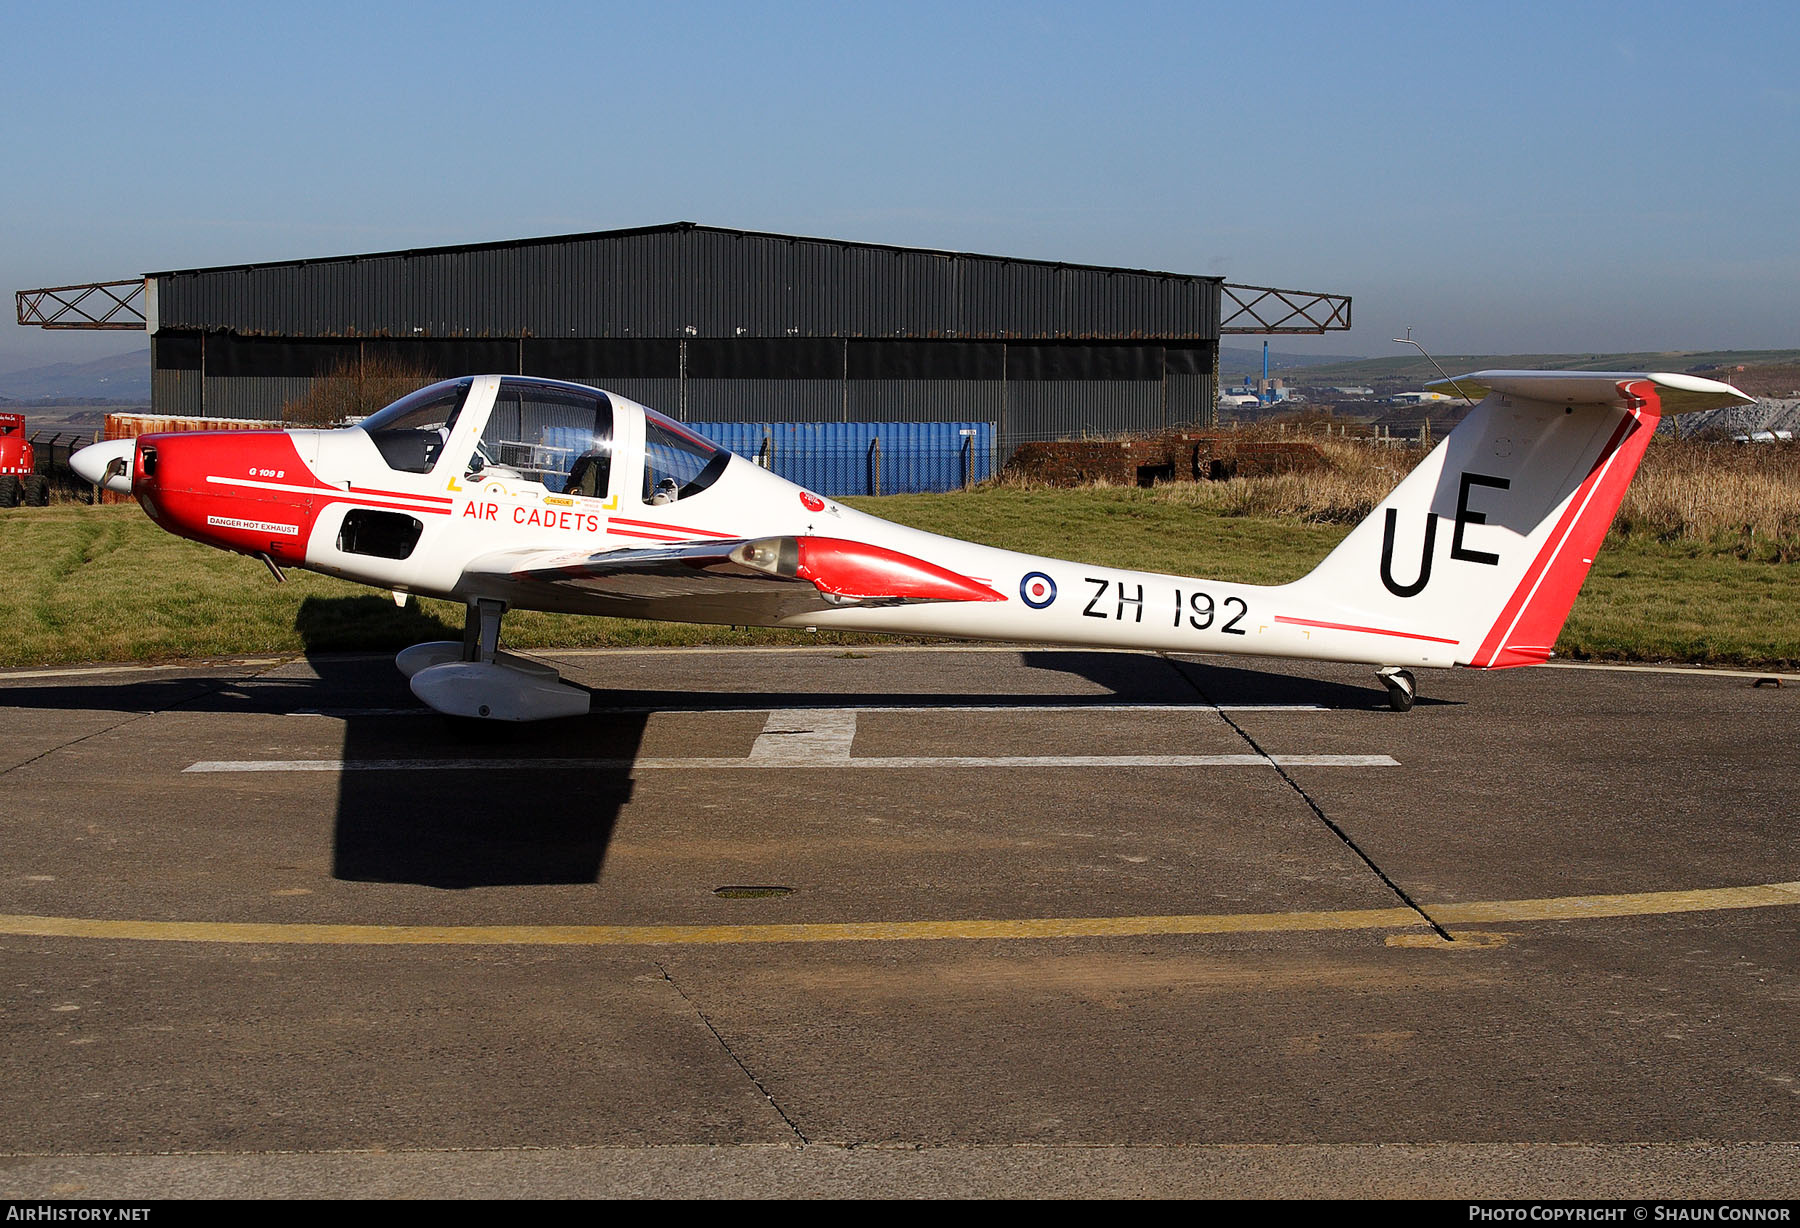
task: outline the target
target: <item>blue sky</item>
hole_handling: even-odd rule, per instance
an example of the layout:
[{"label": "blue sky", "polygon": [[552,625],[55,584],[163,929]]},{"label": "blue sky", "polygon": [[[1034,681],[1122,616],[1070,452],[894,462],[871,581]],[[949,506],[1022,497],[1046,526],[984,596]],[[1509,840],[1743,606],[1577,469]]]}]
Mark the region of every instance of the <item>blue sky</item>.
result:
[{"label": "blue sky", "polygon": [[[1349,335],[1280,341],[1291,350],[1384,354],[1407,325],[1436,352],[1798,347],[1800,334],[1800,7],[1789,4],[1287,4],[997,5],[897,4],[6,5],[0,51],[9,102],[0,113],[9,190],[0,196],[0,279],[6,290],[136,275],[151,270],[501,239],[674,221],[1183,272],[1353,294],[1358,325]],[[142,335],[53,334],[6,326],[0,370],[140,347]]]}]

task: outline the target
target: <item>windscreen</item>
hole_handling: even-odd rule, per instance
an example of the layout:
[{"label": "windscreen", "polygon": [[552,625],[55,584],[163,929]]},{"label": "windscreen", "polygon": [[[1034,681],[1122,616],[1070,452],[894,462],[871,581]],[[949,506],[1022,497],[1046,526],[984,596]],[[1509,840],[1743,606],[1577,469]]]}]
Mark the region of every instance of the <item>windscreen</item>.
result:
[{"label": "windscreen", "polygon": [[359,427],[369,433],[389,467],[402,472],[427,473],[433,469],[473,383],[472,379],[464,378],[430,385],[395,402],[363,421]]}]

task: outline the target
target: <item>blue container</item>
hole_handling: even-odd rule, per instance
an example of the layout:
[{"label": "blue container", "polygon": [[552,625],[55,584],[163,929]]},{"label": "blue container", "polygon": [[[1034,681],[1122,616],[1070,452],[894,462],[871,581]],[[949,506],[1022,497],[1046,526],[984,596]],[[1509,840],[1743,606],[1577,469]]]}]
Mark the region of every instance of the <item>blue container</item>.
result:
[{"label": "blue container", "polygon": [[822,495],[833,497],[954,490],[986,480],[993,471],[994,423],[984,422],[696,422],[685,424],[722,447],[768,467],[777,474]]}]

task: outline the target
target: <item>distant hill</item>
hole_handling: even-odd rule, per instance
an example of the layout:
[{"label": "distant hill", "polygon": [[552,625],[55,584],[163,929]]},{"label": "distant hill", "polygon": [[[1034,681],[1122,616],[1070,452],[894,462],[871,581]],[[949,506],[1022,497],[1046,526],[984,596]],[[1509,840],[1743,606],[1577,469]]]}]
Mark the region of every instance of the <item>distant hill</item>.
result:
[{"label": "distant hill", "polygon": [[28,406],[82,404],[148,405],[151,393],[150,351],[146,348],[132,353],[81,363],[59,363],[0,373],[0,401]]},{"label": "distant hill", "polygon": [[[1263,351],[1260,346],[1254,348],[1220,345],[1220,378],[1229,384],[1239,382],[1244,375],[1261,376]],[[1325,355],[1278,352],[1272,346],[1269,356],[1271,373],[1286,372],[1328,364],[1341,364],[1359,360],[1347,358],[1343,355]]]}]

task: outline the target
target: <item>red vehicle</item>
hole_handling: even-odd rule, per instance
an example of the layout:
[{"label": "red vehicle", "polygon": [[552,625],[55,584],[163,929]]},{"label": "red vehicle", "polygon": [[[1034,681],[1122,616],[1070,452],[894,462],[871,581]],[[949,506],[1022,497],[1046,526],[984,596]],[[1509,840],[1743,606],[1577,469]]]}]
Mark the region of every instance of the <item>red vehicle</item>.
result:
[{"label": "red vehicle", "polygon": [[34,472],[34,449],[24,433],[24,417],[20,414],[0,414],[0,507],[16,507],[22,502],[29,506],[47,506],[49,486],[47,478]]}]

